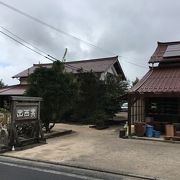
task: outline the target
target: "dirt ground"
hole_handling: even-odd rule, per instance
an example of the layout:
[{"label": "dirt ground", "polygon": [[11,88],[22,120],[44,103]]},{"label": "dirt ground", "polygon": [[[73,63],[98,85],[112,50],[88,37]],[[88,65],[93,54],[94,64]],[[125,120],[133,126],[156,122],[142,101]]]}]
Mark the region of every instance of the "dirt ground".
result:
[{"label": "dirt ground", "polygon": [[45,160],[55,162],[96,168],[115,171],[122,172],[127,172],[142,175],[157,177],[161,179],[174,180],[179,179],[180,175],[180,144],[175,144],[169,143],[148,141],[128,139],[122,139],[118,137],[119,133],[119,126],[114,126],[104,130],[96,130],[88,126],[84,126],[61,124],[59,124],[54,128],[59,129],[72,129],[75,133],[46,140],[48,143],[44,145],[21,151],[13,151],[5,153],[5,154],[17,157],[21,157],[34,159],[39,160]]}]

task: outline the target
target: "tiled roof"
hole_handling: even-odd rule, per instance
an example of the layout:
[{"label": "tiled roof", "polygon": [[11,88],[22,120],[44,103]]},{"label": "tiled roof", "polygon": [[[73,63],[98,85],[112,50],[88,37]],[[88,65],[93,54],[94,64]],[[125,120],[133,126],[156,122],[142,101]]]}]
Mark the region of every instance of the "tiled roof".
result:
[{"label": "tiled roof", "polygon": [[160,68],[154,68],[150,69],[148,73],[133,87],[130,90],[130,92],[148,93],[165,93],[163,92],[170,93],[180,93],[180,66],[178,67],[174,67],[168,68],[170,67]]},{"label": "tiled roof", "polygon": [[180,62],[180,56],[174,57],[163,57],[164,54],[167,49],[168,46],[175,45],[180,45],[180,41],[177,41],[173,42],[158,42],[158,45],[155,51],[151,57],[149,61],[149,63],[165,62]]},{"label": "tiled roof", "polygon": [[23,95],[24,94],[26,90],[26,86],[20,85],[14,85],[12,86],[5,87],[1,89],[0,90],[0,96],[9,95]]},{"label": "tiled roof", "polygon": [[[121,67],[118,60],[118,56],[114,56],[116,57],[101,58],[97,59],[83,60],[79,61],[75,61],[65,62],[65,68],[67,72],[78,73],[78,70],[82,69],[85,71],[90,71],[92,70],[94,72],[104,72],[114,64],[116,63],[117,73],[121,74],[125,77]],[[13,78],[26,77],[30,74],[34,72],[34,70],[40,66],[50,68],[52,67],[52,63],[50,64],[35,64],[31,67],[21,72],[14,76],[13,77]]]}]

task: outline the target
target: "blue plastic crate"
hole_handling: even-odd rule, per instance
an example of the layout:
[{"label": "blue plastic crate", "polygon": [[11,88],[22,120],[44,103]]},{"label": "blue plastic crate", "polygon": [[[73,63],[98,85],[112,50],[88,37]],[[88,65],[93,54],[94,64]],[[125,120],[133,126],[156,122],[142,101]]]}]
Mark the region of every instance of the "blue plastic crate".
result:
[{"label": "blue plastic crate", "polygon": [[161,132],[159,131],[155,131],[154,129],[153,133],[153,137],[158,138],[160,138]]}]

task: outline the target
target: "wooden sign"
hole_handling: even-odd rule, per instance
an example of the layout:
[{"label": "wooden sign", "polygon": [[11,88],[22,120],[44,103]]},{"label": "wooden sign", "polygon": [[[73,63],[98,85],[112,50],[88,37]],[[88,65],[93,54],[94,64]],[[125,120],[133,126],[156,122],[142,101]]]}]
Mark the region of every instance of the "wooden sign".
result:
[{"label": "wooden sign", "polygon": [[16,114],[15,112],[16,116],[16,120],[27,120],[27,119],[31,120],[35,119],[34,120],[38,118],[38,107],[36,106],[24,106],[26,107],[20,106],[16,106]]},{"label": "wooden sign", "polygon": [[42,100],[42,98],[36,97],[15,96],[14,96],[12,96],[11,99],[11,116],[10,135],[10,145],[13,146],[20,146],[24,144],[35,142],[39,142],[40,140],[45,141],[44,136],[42,130],[42,126],[40,118],[40,103]]}]

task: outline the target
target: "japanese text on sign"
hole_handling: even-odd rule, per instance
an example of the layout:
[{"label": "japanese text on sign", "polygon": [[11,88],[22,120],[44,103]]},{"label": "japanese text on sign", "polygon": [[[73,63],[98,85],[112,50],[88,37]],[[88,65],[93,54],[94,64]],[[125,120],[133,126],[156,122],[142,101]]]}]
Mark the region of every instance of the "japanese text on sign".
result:
[{"label": "japanese text on sign", "polygon": [[36,119],[37,117],[37,107],[32,107],[28,108],[17,108],[16,111],[16,115],[17,119]]}]

